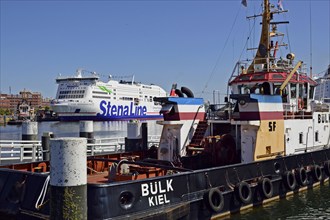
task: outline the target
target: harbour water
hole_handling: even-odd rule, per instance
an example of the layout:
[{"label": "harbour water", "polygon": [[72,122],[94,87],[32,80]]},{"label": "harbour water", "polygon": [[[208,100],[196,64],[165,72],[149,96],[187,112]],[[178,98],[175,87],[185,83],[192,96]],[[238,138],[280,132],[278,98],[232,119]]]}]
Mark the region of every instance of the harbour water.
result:
[{"label": "harbour water", "polygon": [[287,197],[282,199],[273,201],[263,206],[256,207],[252,209],[249,209],[239,214],[232,215],[230,219],[241,220],[281,220],[285,219],[296,220],[312,220],[316,219],[321,220],[330,219],[330,187],[329,182],[325,182],[324,184],[308,190]]},{"label": "harbour water", "polygon": [[[330,186],[328,181],[322,185],[315,188],[307,190],[280,200],[276,200],[265,205],[249,209],[239,214],[235,214],[227,219],[247,220],[258,219],[262,220],[285,219],[330,219]],[[79,122],[43,122],[38,124],[38,137],[41,141],[42,132],[53,132],[56,137],[79,137]],[[127,121],[116,121],[114,122],[94,122],[94,134],[95,138],[125,137],[127,133]],[[0,126],[0,140],[21,140],[22,128],[20,125],[10,126]],[[148,135],[160,135],[162,127],[154,122],[156,121],[148,121]]]}]

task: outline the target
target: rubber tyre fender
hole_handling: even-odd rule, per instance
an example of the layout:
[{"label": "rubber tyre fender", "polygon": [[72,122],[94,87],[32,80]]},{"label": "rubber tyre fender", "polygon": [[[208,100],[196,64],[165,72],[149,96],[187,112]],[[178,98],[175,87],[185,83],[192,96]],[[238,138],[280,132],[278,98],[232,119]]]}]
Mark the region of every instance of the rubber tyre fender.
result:
[{"label": "rubber tyre fender", "polygon": [[184,96],[181,90],[177,89],[175,89],[175,94],[179,96],[177,97],[184,97]]},{"label": "rubber tyre fender", "polygon": [[210,209],[214,212],[218,212],[222,210],[224,206],[224,198],[222,193],[219,189],[215,188],[213,188],[206,192],[204,196],[204,200]]},{"label": "rubber tyre fender", "polygon": [[329,178],[330,176],[330,161],[329,160],[324,162],[324,167],[323,165],[325,173]]},{"label": "rubber tyre fender", "polygon": [[312,173],[312,176],[315,181],[317,181],[317,182],[322,180],[322,171],[320,166],[318,165],[314,165],[314,167],[313,165],[311,169]]},{"label": "rubber tyre fender", "polygon": [[250,186],[247,182],[243,181],[239,183],[235,186],[235,188],[237,197],[242,203],[247,204],[251,201],[252,197],[252,191]]},{"label": "rubber tyre fender", "polygon": [[301,168],[298,168],[294,171],[296,171],[296,179],[299,185],[304,186],[306,186],[308,183],[308,175],[306,169],[303,167],[299,167]]},{"label": "rubber tyre fender", "polygon": [[274,192],[273,185],[270,179],[268,178],[262,178],[258,183],[259,189],[261,193],[264,198],[268,199],[272,197]]},{"label": "rubber tyre fender", "polygon": [[283,182],[287,189],[292,190],[294,190],[296,186],[296,179],[294,174],[290,171],[285,171],[282,177]]},{"label": "rubber tyre fender", "polygon": [[189,88],[185,87],[181,87],[181,92],[186,95],[186,96],[190,98],[194,98],[194,94],[193,93]]}]

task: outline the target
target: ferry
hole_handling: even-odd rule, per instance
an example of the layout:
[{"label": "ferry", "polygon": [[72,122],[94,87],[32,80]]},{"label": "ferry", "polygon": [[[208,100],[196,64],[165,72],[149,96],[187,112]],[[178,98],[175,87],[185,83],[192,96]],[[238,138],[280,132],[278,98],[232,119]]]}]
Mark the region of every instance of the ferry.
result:
[{"label": "ferry", "polygon": [[163,118],[159,113],[161,107],[159,103],[153,101],[153,98],[159,96],[166,96],[165,90],[156,85],[147,85],[135,82],[133,76],[131,81],[119,80],[121,81],[114,80],[112,76],[109,76],[108,82],[101,81],[99,76],[95,72],[91,72],[91,76],[83,76],[83,69],[78,69],[73,77],[63,77],[61,76],[56,79],[58,86],[56,97],[51,103],[51,107],[58,117],[60,121],[76,121],[83,120],[106,121],[138,119],[145,120],[152,119],[154,120]]},{"label": "ferry", "polygon": [[319,100],[326,103],[330,103],[330,64],[322,77],[315,77],[315,80],[318,84],[317,88],[316,86],[315,96],[315,100]]},{"label": "ferry", "polygon": [[[272,21],[274,15],[284,12],[278,10],[267,0],[263,0],[262,25],[261,38],[256,55],[251,63],[237,62],[228,84],[232,93],[227,96],[223,107],[207,106],[202,98],[196,98],[190,93],[189,97],[175,90],[172,96],[153,98],[163,106],[160,111],[165,119],[156,122],[164,127],[158,145],[151,146],[135,144],[125,146],[126,152],[87,157],[87,171],[82,171],[87,180],[87,204],[83,206],[74,206],[76,211],[85,212],[89,219],[215,219],[227,216],[277,199],[281,199],[314,187],[329,180],[330,174],[330,106],[321,99],[316,102],[314,98],[317,83],[305,72],[301,62],[291,53],[281,60],[275,57],[280,43],[272,42],[273,36],[282,36],[276,33],[276,26],[282,23]],[[50,161],[40,161],[31,163],[4,165],[0,167],[0,213],[10,215],[39,216],[43,218],[53,218],[51,209],[60,200],[53,192],[54,183],[52,169],[70,169],[70,163],[63,167],[52,167],[52,156]],[[67,215],[73,204],[69,203],[61,210],[63,216]],[[70,186],[63,184],[61,191],[67,190]],[[47,189],[49,178],[51,190]],[[83,185],[79,185],[77,190],[81,190]],[[50,140],[51,144],[58,140]],[[69,195],[71,200],[73,191]]]}]

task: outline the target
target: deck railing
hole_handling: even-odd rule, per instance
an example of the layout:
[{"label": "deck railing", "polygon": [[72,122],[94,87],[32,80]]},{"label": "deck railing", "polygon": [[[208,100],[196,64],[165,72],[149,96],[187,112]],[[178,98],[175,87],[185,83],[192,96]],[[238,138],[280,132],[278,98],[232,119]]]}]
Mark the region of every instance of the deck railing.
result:
[{"label": "deck railing", "polygon": [[[43,153],[47,153],[43,149],[41,141],[21,140],[0,140],[0,164],[4,164],[22,162],[32,162],[39,161],[43,160]],[[116,153],[125,151],[125,138],[121,137],[116,138],[102,138],[93,140],[96,143],[87,143],[87,155],[90,156],[98,155],[108,153]],[[152,135],[148,137],[148,148],[151,146],[159,143],[160,135]]]}]

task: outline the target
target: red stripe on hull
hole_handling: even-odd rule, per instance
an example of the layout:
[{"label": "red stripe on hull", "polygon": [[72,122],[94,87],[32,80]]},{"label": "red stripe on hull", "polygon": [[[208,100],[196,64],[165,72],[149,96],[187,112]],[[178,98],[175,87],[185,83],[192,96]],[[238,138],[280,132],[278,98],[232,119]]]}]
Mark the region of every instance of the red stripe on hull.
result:
[{"label": "red stripe on hull", "polygon": [[239,114],[240,116],[235,120],[239,119],[240,120],[283,120],[283,112],[240,112]]}]

